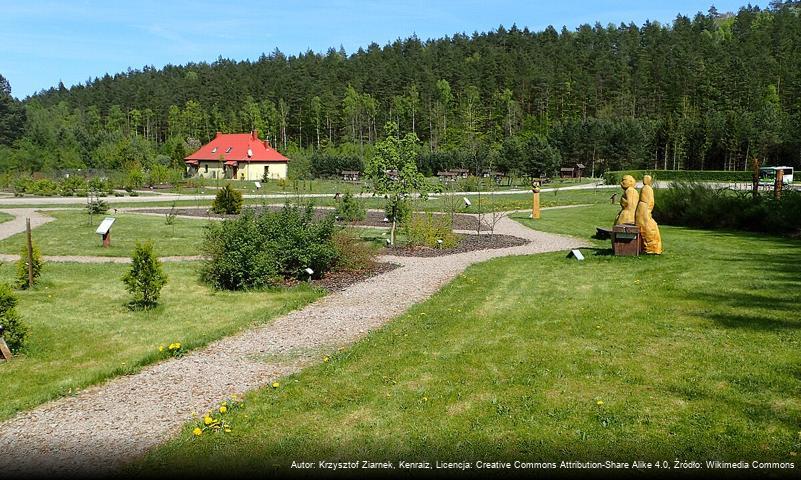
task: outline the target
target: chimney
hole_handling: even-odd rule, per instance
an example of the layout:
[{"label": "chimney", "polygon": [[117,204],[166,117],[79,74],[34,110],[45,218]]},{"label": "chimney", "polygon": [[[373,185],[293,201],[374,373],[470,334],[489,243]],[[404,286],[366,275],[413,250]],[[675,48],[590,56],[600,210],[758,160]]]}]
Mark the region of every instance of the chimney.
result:
[{"label": "chimney", "polygon": [[258,140],[258,131],[256,130],[252,130],[251,135],[251,139],[254,141]]}]

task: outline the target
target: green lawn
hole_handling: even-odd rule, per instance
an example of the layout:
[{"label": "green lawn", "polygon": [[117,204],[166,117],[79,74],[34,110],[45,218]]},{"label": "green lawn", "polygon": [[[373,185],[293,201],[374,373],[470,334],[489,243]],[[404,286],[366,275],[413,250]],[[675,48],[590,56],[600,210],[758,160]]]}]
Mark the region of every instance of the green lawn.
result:
[{"label": "green lawn", "polygon": [[[541,202],[543,207],[548,206],[607,202],[612,193],[616,192],[616,189],[604,188],[577,190],[565,190],[560,187],[557,191],[541,193]],[[196,192],[185,191],[181,192],[187,195],[188,199],[175,201],[168,200],[143,203],[139,202],[123,201],[109,205],[119,208],[125,207],[144,208],[151,206],[169,207],[173,204],[179,207],[200,207],[207,208],[211,206],[212,200],[195,200],[190,197]],[[525,209],[531,207],[531,194],[526,192],[513,194],[497,195],[495,201],[496,209]],[[317,205],[328,206],[334,205],[333,192],[310,192],[315,193],[331,194],[326,197],[305,199],[297,196],[291,191],[287,191],[288,197],[292,202],[311,200]],[[434,211],[440,211],[444,208],[441,198],[432,197],[426,201],[420,201],[423,209]],[[8,208],[30,208],[66,207],[82,208],[81,204],[70,205],[52,204],[21,204],[19,205],[9,205]],[[266,203],[274,204],[283,202],[281,198],[256,198],[244,198],[244,204],[256,205]],[[383,208],[385,203],[384,199],[377,197],[369,197],[365,199],[367,208]],[[471,193],[466,195],[473,204],[472,208],[462,210],[468,212],[475,212],[478,205],[478,193]],[[489,192],[482,192],[484,206],[482,210],[486,211],[492,204]],[[211,190],[203,194],[213,195],[217,190]],[[352,188],[352,192],[359,193],[359,188]],[[545,188],[551,188],[552,184],[547,184]],[[458,198],[461,206],[462,194]],[[246,194],[256,194],[247,190]],[[283,192],[265,192],[274,194]],[[342,192],[347,191],[343,187]]]},{"label": "green lawn", "polygon": [[[29,327],[29,338],[25,353],[0,367],[0,419],[113,376],[135,372],[143,365],[157,361],[165,356],[158,351],[159,346],[179,341],[187,350],[239,331],[249,326],[266,322],[280,314],[299,307],[319,297],[322,293],[306,286],[270,291],[242,293],[214,292],[199,283],[195,263],[165,264],[168,281],[162,292],[161,305],[150,311],[131,312],[124,304],[130,299],[120,279],[127,267],[123,265],[88,265],[51,263],[45,265],[40,284],[32,291],[20,292],[17,310]],[[14,265],[5,263],[0,269],[0,281],[12,281]]]},{"label": "green lawn", "polygon": [[[575,460],[770,459],[797,461],[801,438],[801,277],[797,268],[800,241],[764,236],[661,227],[666,253],[659,257],[612,257],[606,246],[585,250],[586,261],[567,260],[563,253],[497,259],[473,266],[430,299],[343,352],[319,352],[332,359],[282,380],[280,389],[262,389],[247,396],[244,408],[230,415],[233,432],[192,438],[190,424],[179,437],[150,453],[134,470],[194,471],[227,473],[240,469],[264,472],[287,467],[290,461],[327,459]],[[611,204],[546,212],[540,226],[588,237],[597,225],[611,224],[616,210]]]},{"label": "green lawn", "polygon": [[[57,219],[35,229],[32,234],[33,239],[44,255],[130,256],[135,246],[136,241],[152,240],[156,254],[160,256],[187,255],[197,255],[203,236],[203,229],[208,220],[176,218],[174,225],[167,225],[163,216],[140,215],[120,212],[115,215],[111,209],[107,215],[95,215],[91,224],[88,214],[81,210],[44,211],[42,212]],[[103,248],[100,236],[95,233],[97,227],[106,216],[113,216],[117,219],[112,228],[111,248]],[[18,254],[25,243],[24,232],[0,241],[0,252]]]},{"label": "green lawn", "polygon": [[11,220],[16,217],[13,217],[15,216],[2,212],[0,212],[0,223],[3,223]]}]

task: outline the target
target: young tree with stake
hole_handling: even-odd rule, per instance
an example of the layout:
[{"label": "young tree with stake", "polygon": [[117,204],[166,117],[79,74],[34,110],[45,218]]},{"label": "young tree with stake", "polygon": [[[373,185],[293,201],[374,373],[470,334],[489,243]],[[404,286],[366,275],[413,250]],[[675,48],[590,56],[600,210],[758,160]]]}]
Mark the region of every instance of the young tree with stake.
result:
[{"label": "young tree with stake", "polygon": [[416,159],[419,140],[415,133],[408,133],[402,138],[398,138],[398,125],[393,122],[387,122],[384,127],[385,139],[376,143],[374,156],[366,166],[365,174],[370,180],[373,193],[377,195],[387,195],[387,215],[392,221],[390,244],[395,245],[395,233],[398,222],[403,221],[404,212],[408,212],[407,197],[416,192],[425,197],[425,185],[424,176],[417,170]]}]

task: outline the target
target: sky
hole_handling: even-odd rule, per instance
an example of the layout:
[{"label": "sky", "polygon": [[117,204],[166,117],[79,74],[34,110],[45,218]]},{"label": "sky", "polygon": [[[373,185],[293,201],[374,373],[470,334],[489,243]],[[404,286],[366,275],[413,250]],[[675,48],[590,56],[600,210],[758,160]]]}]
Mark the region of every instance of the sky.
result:
[{"label": "sky", "polygon": [[[682,0],[662,1],[640,0],[547,0],[438,1],[434,0],[377,1],[354,0],[214,1],[200,0],[76,1],[0,0],[0,73],[8,79],[15,97],[22,98],[62,82],[68,87],[108,73],[112,74],[149,65],[158,67],[204,61],[212,62],[220,56],[236,60],[255,59],[278,48],[286,54],[295,54],[309,50],[320,52],[343,46],[348,54],[375,42],[380,45],[413,35],[423,40],[456,33],[495,30],[499,25],[525,27],[537,31],[551,25],[573,29],[582,24],[634,22],[639,25],[647,20],[669,22],[680,13],[691,16],[700,11],[705,13],[713,2],[720,12],[737,11],[747,0]],[[750,2],[764,8],[766,0]]]}]

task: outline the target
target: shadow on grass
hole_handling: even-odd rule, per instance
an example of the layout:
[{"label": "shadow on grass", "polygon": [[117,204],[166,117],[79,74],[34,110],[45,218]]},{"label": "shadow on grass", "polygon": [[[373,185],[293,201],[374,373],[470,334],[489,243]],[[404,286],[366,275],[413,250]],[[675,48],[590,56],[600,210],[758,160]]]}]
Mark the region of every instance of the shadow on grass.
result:
[{"label": "shadow on grass", "polygon": [[580,250],[593,252],[593,256],[613,256],[613,248],[589,247],[581,247]]}]

